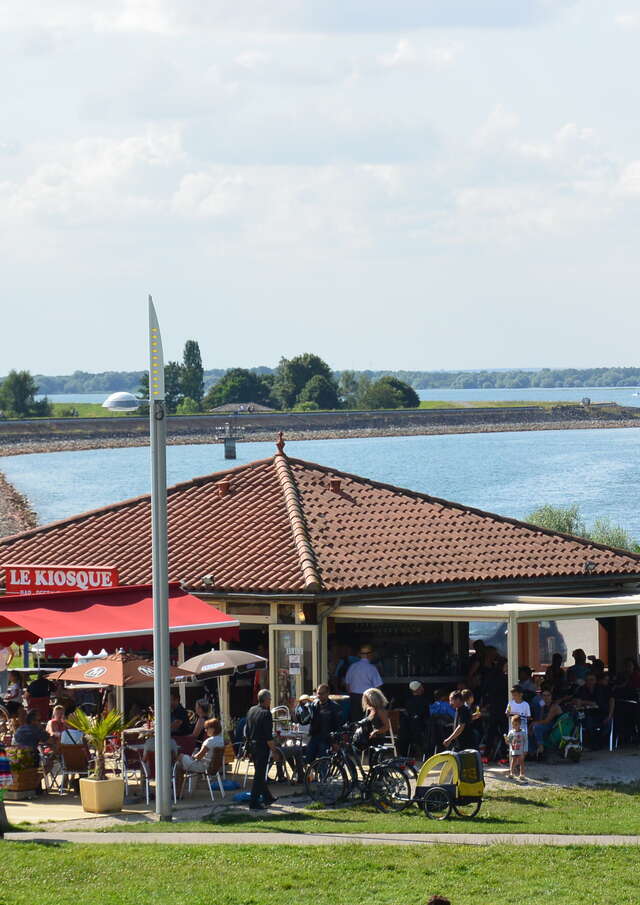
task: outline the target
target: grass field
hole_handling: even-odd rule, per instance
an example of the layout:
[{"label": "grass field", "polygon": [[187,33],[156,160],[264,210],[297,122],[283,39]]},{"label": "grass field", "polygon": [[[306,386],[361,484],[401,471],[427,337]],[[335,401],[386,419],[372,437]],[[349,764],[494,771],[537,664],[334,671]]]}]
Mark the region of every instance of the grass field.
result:
[{"label": "grass field", "polygon": [[314,848],[257,846],[187,846],[42,845],[6,841],[2,846],[2,883],[0,887],[0,905],[66,905],[73,902],[109,905],[178,905],[209,902],[222,905],[426,905],[431,894],[448,895],[453,905],[499,905],[528,905],[545,902],[561,905],[607,901],[622,905],[635,905],[638,901],[637,870],[638,848],[561,847],[529,850],[510,846],[488,847],[436,846],[409,848],[347,846]]},{"label": "grass field", "polygon": [[574,402],[560,401],[522,400],[507,400],[452,402],[450,401],[428,400],[422,400],[420,404],[420,408],[430,409],[451,408],[507,408],[527,406],[549,409],[556,406],[568,406],[577,404]]},{"label": "grass field", "polygon": [[271,814],[254,817],[245,810],[235,809],[224,813],[215,820],[166,824],[135,823],[108,829],[121,831],[234,832],[253,830],[300,833],[404,833],[427,832],[515,833],[640,834],[640,784],[595,789],[559,788],[529,789],[522,787],[494,790],[486,795],[479,815],[471,820],[454,817],[442,822],[428,820],[415,805],[401,813],[382,814],[370,806],[357,805],[332,809],[317,809],[314,805],[297,813]]}]

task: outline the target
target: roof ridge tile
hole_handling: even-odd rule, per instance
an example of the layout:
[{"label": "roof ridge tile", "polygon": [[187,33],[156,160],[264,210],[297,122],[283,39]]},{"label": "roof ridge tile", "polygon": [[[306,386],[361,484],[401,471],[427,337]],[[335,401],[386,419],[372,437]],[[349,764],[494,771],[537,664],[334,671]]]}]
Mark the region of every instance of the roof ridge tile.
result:
[{"label": "roof ridge tile", "polygon": [[304,586],[306,591],[319,591],[322,585],[318,571],[314,552],[309,536],[300,501],[297,486],[290,467],[288,459],[282,450],[274,456],[273,462],[275,471],[283,493],[287,514],[289,518],[304,580]]}]

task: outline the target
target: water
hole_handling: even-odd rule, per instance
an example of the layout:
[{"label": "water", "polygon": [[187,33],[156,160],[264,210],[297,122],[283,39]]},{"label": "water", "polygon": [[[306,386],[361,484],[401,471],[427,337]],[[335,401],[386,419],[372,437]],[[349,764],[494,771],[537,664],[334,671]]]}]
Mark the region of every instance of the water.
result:
[{"label": "water", "polygon": [[[51,403],[65,403],[69,404],[86,403],[97,403],[101,404],[107,397],[110,393],[104,392],[102,393],[93,393],[81,394],[77,393],[61,394],[48,394],[47,397]],[[41,394],[36,396],[36,399],[41,399],[45,396]]]},{"label": "water", "polygon": [[[480,402],[501,401],[507,400],[528,402],[539,401],[562,401],[579,403],[586,395],[594,402],[616,402],[622,405],[640,406],[640,396],[634,396],[640,389],[632,387],[599,388],[551,388],[507,389],[428,389],[417,391],[420,399],[446,401],[461,403],[472,401]],[[50,402],[70,403],[102,403],[110,393],[105,392],[89,394],[50,394],[48,398]]]},{"label": "water", "polygon": [[[535,431],[481,434],[300,441],[286,443],[289,455],[513,517],[524,518],[533,509],[545,503],[557,505],[578,504],[589,524],[597,517],[607,516],[640,539],[640,429],[604,429],[600,430]],[[42,522],[59,519],[149,491],[149,449],[144,447],[26,455],[0,458],[0,471],[30,499]],[[190,445],[168,447],[168,479],[172,483],[231,467],[232,463],[224,463],[222,445]],[[239,443],[237,465],[274,454],[273,442]]]},{"label": "water", "polygon": [[449,401],[461,404],[465,402],[518,401],[523,403],[538,401],[559,401],[580,403],[584,397],[590,398],[592,402],[615,402],[621,405],[632,406],[640,406],[640,395],[633,395],[640,393],[638,387],[617,387],[577,388],[541,388],[507,389],[425,389],[417,391],[421,400]]}]

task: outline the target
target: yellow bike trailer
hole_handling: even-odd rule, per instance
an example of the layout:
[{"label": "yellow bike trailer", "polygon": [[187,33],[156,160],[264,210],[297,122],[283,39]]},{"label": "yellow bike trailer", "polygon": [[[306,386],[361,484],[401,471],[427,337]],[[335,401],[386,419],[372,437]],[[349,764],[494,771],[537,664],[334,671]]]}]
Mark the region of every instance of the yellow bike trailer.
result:
[{"label": "yellow bike trailer", "polygon": [[415,799],[421,805],[426,816],[432,819],[441,820],[449,818],[452,808],[459,817],[474,818],[480,810],[485,785],[482,761],[479,752],[473,749],[456,752],[441,752],[427,759],[420,769],[417,780]]}]

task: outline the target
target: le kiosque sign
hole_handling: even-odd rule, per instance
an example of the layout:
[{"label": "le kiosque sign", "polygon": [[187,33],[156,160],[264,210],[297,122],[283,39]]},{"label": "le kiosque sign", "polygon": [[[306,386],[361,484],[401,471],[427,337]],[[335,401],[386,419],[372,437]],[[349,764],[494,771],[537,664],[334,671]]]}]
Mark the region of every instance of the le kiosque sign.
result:
[{"label": "le kiosque sign", "polygon": [[117,587],[119,584],[117,568],[109,566],[76,566],[7,564],[5,568],[6,594],[28,595],[79,590],[91,590]]}]

